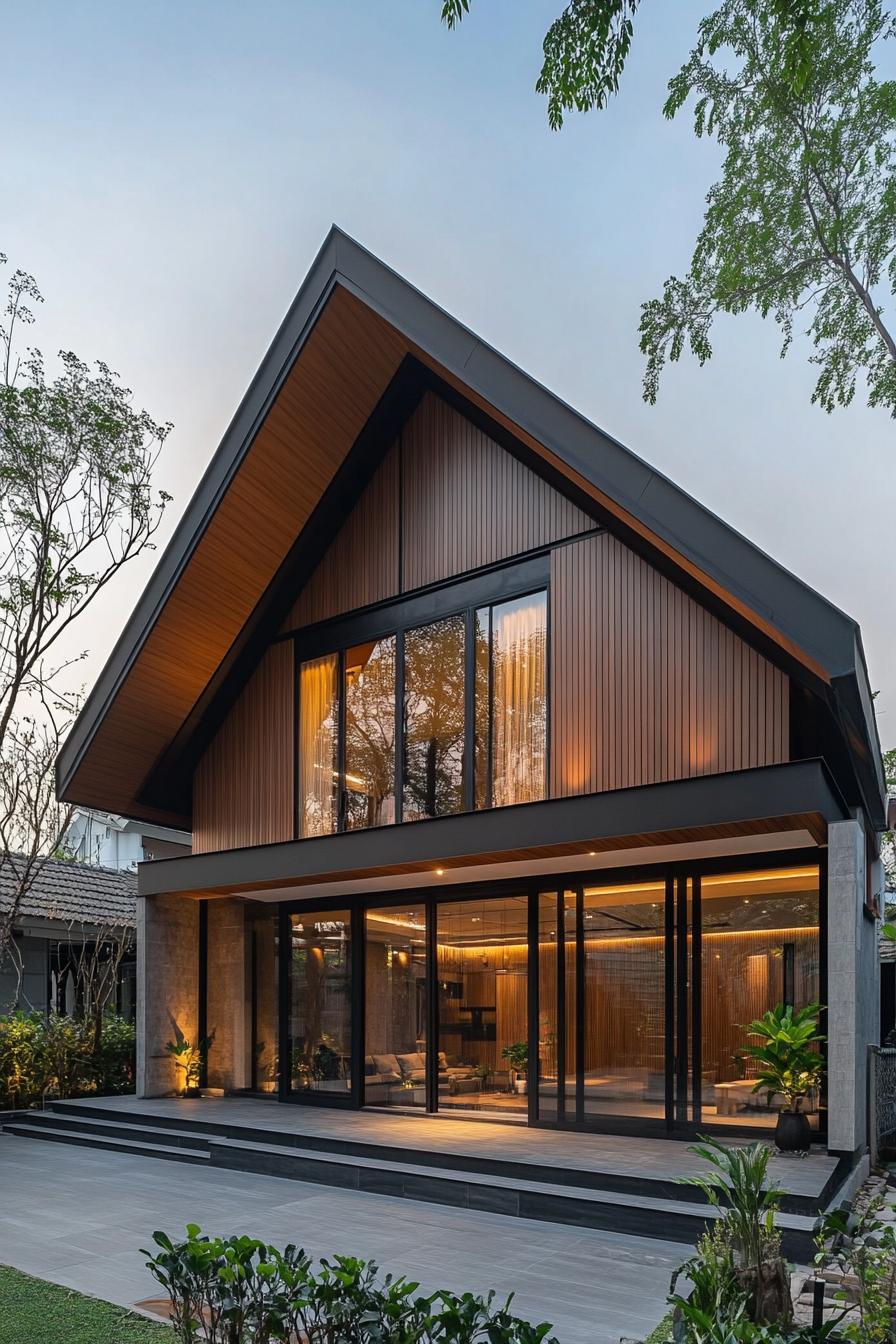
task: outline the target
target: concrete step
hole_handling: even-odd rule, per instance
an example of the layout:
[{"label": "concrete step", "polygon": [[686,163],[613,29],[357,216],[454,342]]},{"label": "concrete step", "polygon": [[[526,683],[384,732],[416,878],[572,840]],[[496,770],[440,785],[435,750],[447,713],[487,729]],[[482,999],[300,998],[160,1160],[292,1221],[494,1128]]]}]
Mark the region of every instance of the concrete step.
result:
[{"label": "concrete step", "polygon": [[209,1154],[191,1149],[181,1148],[159,1143],[148,1143],[122,1137],[114,1137],[58,1128],[53,1128],[27,1121],[3,1124],[3,1133],[25,1138],[84,1146],[140,1156],[144,1156],[191,1164],[209,1164]]},{"label": "concrete step", "polygon": [[[102,1105],[92,1105],[88,1098],[72,1102],[47,1102],[47,1110],[70,1128],[73,1117],[100,1124],[123,1125],[138,1131],[141,1139],[154,1130],[179,1136],[178,1145],[192,1135],[203,1143],[217,1139],[228,1140],[254,1149],[275,1148],[281,1151],[297,1148],[331,1159],[340,1156],[398,1163],[403,1168],[410,1159],[416,1166],[463,1173],[479,1173],[504,1186],[529,1181],[569,1187],[577,1191],[590,1190],[700,1205],[707,1203],[701,1191],[673,1179],[646,1173],[637,1176],[608,1169],[580,1168],[415,1147],[411,1150],[392,1144],[347,1138],[338,1134],[320,1136],[179,1116],[174,1130],[168,1118],[130,1107],[117,1113]],[[814,1217],[827,1200],[788,1193],[781,1204],[784,1212]]]},{"label": "concrete step", "polygon": [[[510,1180],[495,1174],[391,1158],[353,1154],[237,1138],[205,1136],[199,1149],[197,1136],[157,1126],[140,1127],[131,1117],[119,1126],[108,1118],[95,1124],[85,1117],[67,1127],[59,1116],[35,1113],[34,1117],[4,1125],[4,1133],[184,1162],[205,1163],[215,1168],[256,1173],[339,1188],[530,1219],[620,1232],[693,1244],[716,1212],[702,1204],[681,1198],[682,1186],[673,1201],[658,1196],[575,1187],[546,1178],[543,1170]],[[803,1262],[812,1253],[812,1217],[784,1213],[780,1217],[786,1255]]]},{"label": "concrete step", "polygon": [[[146,1126],[139,1123],[131,1123],[129,1119],[116,1120],[107,1116],[102,1119],[66,1113],[59,1113],[49,1109],[27,1113],[27,1122],[42,1126],[49,1130],[57,1129],[91,1135],[125,1138],[144,1143],[191,1149],[207,1153],[211,1139],[203,1134],[187,1132],[175,1127],[158,1128]],[[20,1114],[17,1121],[21,1121],[26,1117]]]}]

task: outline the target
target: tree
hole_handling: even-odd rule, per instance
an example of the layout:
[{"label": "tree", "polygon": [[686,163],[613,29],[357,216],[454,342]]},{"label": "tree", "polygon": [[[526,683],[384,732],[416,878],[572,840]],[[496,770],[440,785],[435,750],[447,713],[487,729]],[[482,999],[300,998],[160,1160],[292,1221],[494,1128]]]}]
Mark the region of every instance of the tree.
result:
[{"label": "tree", "polygon": [[[820,372],[812,399],[828,411],[852,402],[859,377],[867,382],[869,404],[896,412],[896,337],[884,316],[883,291],[891,298],[896,287],[896,175],[895,171],[896,83],[875,80],[872,52],[876,44],[894,35],[894,22],[879,0],[729,0],[700,23],[697,46],[672,82],[664,111],[670,119],[695,95],[694,122],[697,137],[714,136],[727,151],[721,179],[709,192],[705,217],[686,278],[669,278],[660,297],[643,305],[639,341],[647,360],[643,395],[655,403],[662,369],[689,348],[702,365],[711,355],[710,331],[716,314],[753,310],[776,319],[783,331],[782,355],[790,346],[795,325],[806,318]],[[602,108],[616,90],[630,48],[640,0],[571,0],[547,33],[537,89],[547,96],[549,123],[558,130],[567,111]],[[443,0],[442,17],[453,28],[468,11],[470,0]]]},{"label": "tree", "polygon": [[[566,112],[601,109],[617,91],[633,39],[634,19],[641,0],[571,0],[553,23],[544,38],[542,67],[535,88],[548,99],[548,119],[552,129],[560,130]],[[816,0],[754,0],[755,7],[763,7],[785,25],[785,55],[789,81],[799,90],[809,73],[812,56],[811,29],[816,10]],[[455,29],[470,9],[470,0],[442,0],[442,18],[449,29]]]},{"label": "tree", "polygon": [[[859,376],[867,383],[869,404],[896,412],[896,338],[884,317],[883,292],[896,293],[896,82],[875,80],[871,48],[896,32],[896,25],[877,0],[830,0],[819,9],[811,29],[813,54],[806,80],[798,92],[788,83],[781,20],[746,0],[728,0],[701,23],[698,43],[688,62],[671,82],[664,113],[672,118],[694,94],[694,125],[697,136],[714,136],[727,151],[720,179],[712,188],[687,276],[667,280],[661,297],[642,305],[641,347],[647,358],[644,386],[646,400],[655,401],[663,366],[689,348],[702,365],[711,355],[710,331],[716,314],[753,310],[775,319],[783,333],[782,355],[790,348],[795,324],[805,318],[820,371],[811,400],[829,411],[852,402]],[[731,73],[722,65],[720,52],[733,53],[738,67]]]},{"label": "tree", "polygon": [[19,346],[20,333],[34,322],[34,306],[43,301],[33,277],[18,269],[9,280],[7,305],[0,318],[0,868],[6,868],[11,892],[0,913],[0,963],[14,948],[12,931],[21,901],[36,879],[44,858],[58,849],[71,814],[56,804],[53,773],[56,754],[78,704],[65,675],[83,654],[68,658],[61,650],[63,638],[119,571],[151,545],[169,496],[152,490],[150,475],[171,425],[159,425],[132,405],[132,394],[104,362],[91,368],[72,352],[60,351],[56,373],[49,375],[39,349]]},{"label": "tree", "polygon": [[[896,836],[891,830],[883,833],[881,840],[881,856],[884,867],[886,892],[893,892],[896,888]],[[896,747],[883,753],[883,763],[886,788],[888,797],[896,797]]]}]

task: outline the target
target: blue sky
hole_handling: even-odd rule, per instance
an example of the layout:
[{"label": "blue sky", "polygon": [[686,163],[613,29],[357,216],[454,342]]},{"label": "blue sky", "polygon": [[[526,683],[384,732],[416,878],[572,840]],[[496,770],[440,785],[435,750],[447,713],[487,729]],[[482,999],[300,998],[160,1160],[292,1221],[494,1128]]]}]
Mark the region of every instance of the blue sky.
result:
[{"label": "blue sky", "polygon": [[[46,353],[62,346],[111,362],[153,416],[175,422],[156,477],[176,497],[164,534],[176,522],[330,223],[335,221],[529,372],[679,483],[861,622],[885,745],[896,744],[896,636],[886,542],[896,500],[893,421],[858,404],[831,417],[808,404],[814,378],[801,344],[782,362],[775,328],[752,317],[725,320],[715,331],[715,358],[701,371],[689,362],[669,370],[656,408],[642,403],[638,308],[672,272],[684,270],[720,156],[714,145],[695,142],[686,116],[667,124],[660,115],[666,81],[686,54],[704,4],[646,2],[622,93],[607,112],[571,118],[559,135],[547,130],[544,103],[533,91],[542,36],[561,1],[479,0],[456,34],[439,25],[439,0],[292,0],[288,3],[31,3],[4,14],[0,77],[7,112],[0,194],[0,250],[37,276],[47,298],[37,335]],[[149,557],[114,585],[77,636],[92,651],[84,676],[95,676],[149,574]]]}]

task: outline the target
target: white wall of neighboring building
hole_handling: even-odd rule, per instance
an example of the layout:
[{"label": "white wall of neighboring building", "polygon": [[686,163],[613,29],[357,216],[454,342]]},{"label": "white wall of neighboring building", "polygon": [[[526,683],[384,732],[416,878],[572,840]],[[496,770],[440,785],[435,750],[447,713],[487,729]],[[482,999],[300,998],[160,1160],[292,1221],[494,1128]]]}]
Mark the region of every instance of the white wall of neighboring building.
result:
[{"label": "white wall of neighboring building", "polygon": [[163,827],[157,827],[129,821],[116,815],[83,808],[76,808],[64,842],[72,857],[81,862],[118,870],[135,871],[138,864],[146,859],[170,857],[189,853],[191,849],[191,837],[189,833]]}]

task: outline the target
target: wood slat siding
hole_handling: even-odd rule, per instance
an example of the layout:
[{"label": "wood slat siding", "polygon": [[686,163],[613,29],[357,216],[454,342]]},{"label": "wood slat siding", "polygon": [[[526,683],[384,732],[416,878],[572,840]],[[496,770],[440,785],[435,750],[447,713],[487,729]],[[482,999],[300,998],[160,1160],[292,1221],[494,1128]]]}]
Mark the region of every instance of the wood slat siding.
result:
[{"label": "wood slat siding", "polygon": [[402,590],[406,592],[592,529],[594,521],[436,395],[428,392],[402,432],[403,525],[402,552]]},{"label": "wood slat siding", "polygon": [[551,568],[551,796],[561,797],[777,763],[789,758],[789,701],[787,677],[704,609],[608,533],[554,550]]},{"label": "wood slat siding", "polygon": [[101,730],[80,768],[70,794],[86,805],[129,812],[185,826],[190,819],[134,804],[148,769],[170,743],[234,641],[356,439],[408,348],[396,331],[346,290],[337,286],[257,434],[238,473],[228,487],[186,567],[149,634],[136,663],[106,713]]},{"label": "wood slat siding", "polygon": [[285,632],[396,596],[399,591],[399,516],[398,503],[399,457],[397,443],[388,453],[295,603],[283,627]]},{"label": "wood slat siding", "polygon": [[278,643],[269,649],[202,758],[194,774],[193,801],[193,853],[198,853],[285,841],[293,838],[293,744],[294,696],[292,644]]}]

